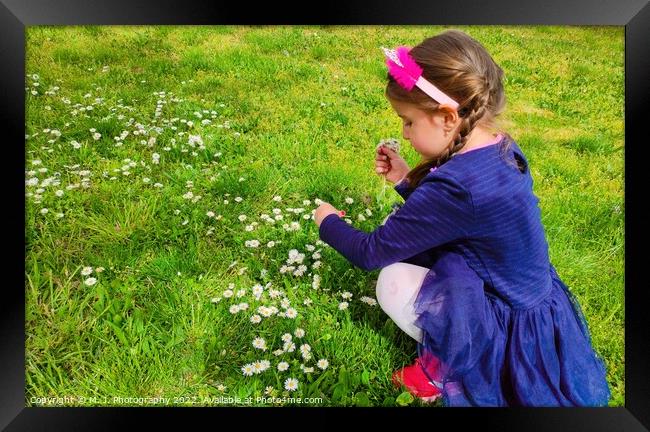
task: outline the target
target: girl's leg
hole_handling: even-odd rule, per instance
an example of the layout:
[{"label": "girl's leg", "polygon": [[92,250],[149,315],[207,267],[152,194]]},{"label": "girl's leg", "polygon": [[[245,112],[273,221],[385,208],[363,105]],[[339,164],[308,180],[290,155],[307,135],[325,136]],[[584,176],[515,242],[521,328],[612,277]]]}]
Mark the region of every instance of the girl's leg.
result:
[{"label": "girl's leg", "polygon": [[377,301],[386,313],[397,325],[401,329],[418,342],[422,341],[422,330],[414,325],[417,318],[414,309],[414,303],[420,288],[421,284],[429,270],[429,269],[411,264],[399,262],[388,266],[382,269],[379,275],[376,288]]}]

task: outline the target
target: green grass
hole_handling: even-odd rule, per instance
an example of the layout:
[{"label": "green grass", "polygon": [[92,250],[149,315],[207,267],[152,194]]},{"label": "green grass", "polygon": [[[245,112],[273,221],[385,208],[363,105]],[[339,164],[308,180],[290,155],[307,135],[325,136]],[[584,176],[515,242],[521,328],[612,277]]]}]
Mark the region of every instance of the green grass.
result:
[{"label": "green grass", "polygon": [[[416,345],[380,309],[359,301],[363,295],[373,297],[378,272],[362,272],[319,241],[316,224],[301,217],[315,208],[316,197],[347,211],[356,227],[370,231],[381,222],[398,196],[391,189],[382,194],[382,183],[373,172],[373,150],[380,138],[399,135],[399,121],[384,98],[385,69],[379,46],[414,45],[443,27],[164,27],[31,27],[27,29],[27,180],[29,170],[47,169],[36,186],[27,186],[26,229],[26,404],[41,405],[34,397],[85,397],[63,405],[139,405],[114,401],[113,397],[168,398],[171,405],[216,405],[215,398],[243,398],[258,397],[271,385],[274,397],[323,397],[322,405],[415,405],[390,384],[390,372],[414,360]],[[525,152],[530,162],[553,264],[578,298],[590,326],[593,343],[606,362],[613,406],[624,406],[624,165],[623,27],[459,27],[482,42],[505,71],[508,105],[501,122]],[[268,284],[280,290],[299,314],[295,319],[272,316],[255,325],[248,320],[260,303],[250,295],[254,284]],[[278,272],[292,248],[306,254],[306,265],[314,264],[308,243],[322,253],[322,265],[300,277]],[[289,372],[268,371],[245,378],[240,367],[259,359],[289,362]],[[276,357],[270,352],[282,347],[281,335],[300,327],[306,331],[295,352]],[[85,286],[81,269],[104,267],[93,286]],[[258,217],[264,213],[274,217],[273,208],[281,209],[284,219],[271,226]],[[304,374],[299,365],[313,367],[319,358],[328,359],[329,368]],[[247,292],[243,298],[222,298],[230,283]],[[286,377],[299,378],[299,390],[290,394],[282,387]],[[342,291],[354,293],[347,310],[338,310]],[[304,342],[311,346],[312,359],[304,362],[297,349]],[[264,353],[252,347],[254,337],[263,337],[269,347]],[[38,203],[34,195],[48,176],[61,183],[44,187]],[[250,309],[231,315],[229,306],[247,301]],[[411,165],[417,162],[416,153],[406,145],[402,152]],[[188,135],[201,135],[204,147],[188,145]],[[283,223],[301,222],[299,231],[284,231]],[[314,290],[310,273],[321,276],[320,288]],[[259,239],[260,248],[245,248],[245,241]],[[368,208],[373,213],[363,222],[356,218]],[[116,147],[116,139],[124,130],[130,133]],[[295,215],[286,209],[303,207],[305,212]],[[221,221],[207,216],[208,210],[222,216]],[[253,231],[243,229],[252,222],[259,222]],[[160,164],[153,163],[153,153],[160,154]],[[183,198],[189,190],[198,200]],[[102,136],[94,140],[91,127]],[[45,129],[61,131],[59,138]]]}]

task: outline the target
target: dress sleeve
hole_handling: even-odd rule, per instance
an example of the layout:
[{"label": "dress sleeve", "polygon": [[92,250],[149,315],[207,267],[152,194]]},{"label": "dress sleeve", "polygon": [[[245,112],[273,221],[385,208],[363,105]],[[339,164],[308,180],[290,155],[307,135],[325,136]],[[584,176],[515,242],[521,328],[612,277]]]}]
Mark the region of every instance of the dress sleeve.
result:
[{"label": "dress sleeve", "polygon": [[427,177],[411,194],[403,206],[383,224],[370,233],[362,231],[350,226],[335,214],[327,216],[322,222],[319,230],[320,238],[344,256],[356,266],[366,270],[374,270],[403,260],[430,249],[452,241],[468,237],[474,226],[475,218],[471,195],[462,185],[450,176],[438,173]]},{"label": "dress sleeve", "polygon": [[394,187],[394,190],[397,191],[400,196],[405,200],[409,197],[412,192],[413,192],[414,188],[410,187],[410,185],[408,179],[404,178],[401,182],[397,183]]}]

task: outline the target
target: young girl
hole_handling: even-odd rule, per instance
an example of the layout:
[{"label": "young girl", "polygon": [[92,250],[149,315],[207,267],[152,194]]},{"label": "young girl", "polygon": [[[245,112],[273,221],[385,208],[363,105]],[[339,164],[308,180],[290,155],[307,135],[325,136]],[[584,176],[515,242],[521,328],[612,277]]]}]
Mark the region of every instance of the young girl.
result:
[{"label": "young girl", "polygon": [[393,374],[393,380],[427,402],[441,396],[446,406],[606,406],[610,396],[604,364],[593,350],[587,325],[575,297],[561,280],[549,260],[548,247],[527,161],[518,145],[505,132],[495,134],[494,119],[504,108],[503,72],[481,44],[462,32],[451,30],[425,40],[412,49],[385,50],[389,72],[386,96],[403,123],[403,136],[423,158],[412,171],[398,154],[382,146],[376,154],[376,171],[394,184],[405,203],[371,234],[357,230],[340,219],[338,210],[325,202],[314,213],[321,238],[358,267],[368,270],[381,269],[377,284],[377,298],[384,311],[419,344],[416,363]]}]

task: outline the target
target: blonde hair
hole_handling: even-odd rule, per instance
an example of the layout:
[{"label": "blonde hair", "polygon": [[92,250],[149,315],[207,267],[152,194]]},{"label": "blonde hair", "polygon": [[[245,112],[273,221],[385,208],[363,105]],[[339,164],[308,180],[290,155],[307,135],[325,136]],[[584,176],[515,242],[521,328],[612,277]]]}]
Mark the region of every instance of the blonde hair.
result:
[{"label": "blonde hair", "polygon": [[[484,47],[477,41],[462,31],[456,30],[448,30],[435,36],[428,38],[410,50],[409,54],[423,70],[422,76],[431,82],[449,96],[459,103],[458,112],[461,119],[461,123],[458,134],[443,154],[432,160],[424,160],[407,174],[407,179],[413,187],[417,186],[423,177],[429,172],[430,168],[439,166],[447,161],[466,144],[469,134],[478,124],[496,130],[495,118],[505,109],[506,100],[503,85],[503,70],[497,65]],[[389,99],[409,103],[425,111],[434,113],[441,105],[415,86],[410,92],[402,88],[389,73],[385,94]]]}]

